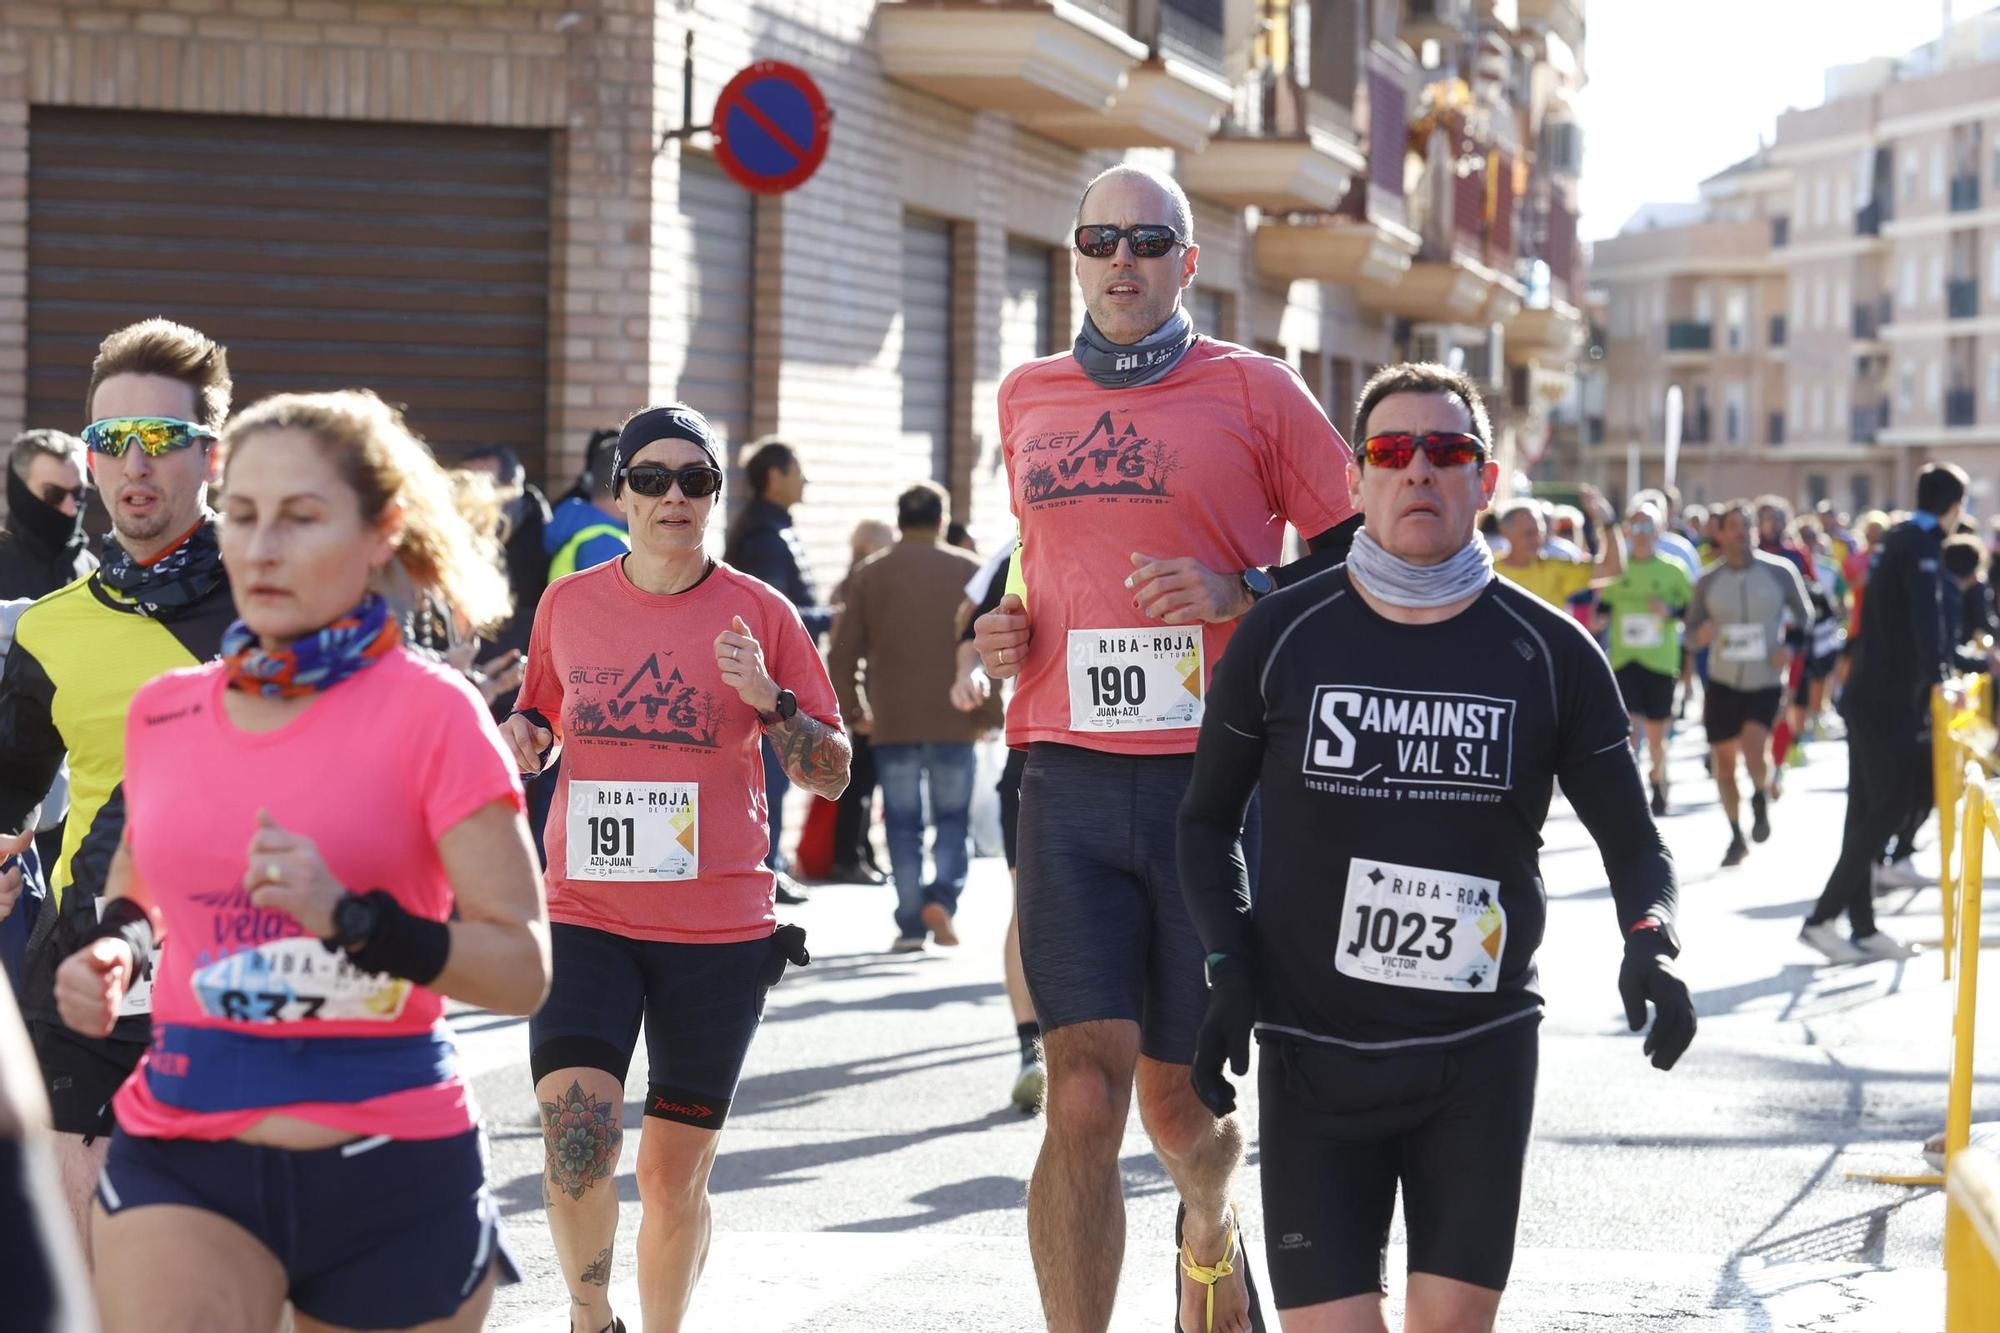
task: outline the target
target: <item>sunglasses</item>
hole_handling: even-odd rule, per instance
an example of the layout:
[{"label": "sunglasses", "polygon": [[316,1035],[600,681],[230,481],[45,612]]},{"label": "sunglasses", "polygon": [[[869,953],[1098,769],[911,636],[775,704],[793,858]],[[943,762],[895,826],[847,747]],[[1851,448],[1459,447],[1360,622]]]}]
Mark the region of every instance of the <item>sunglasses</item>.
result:
[{"label": "sunglasses", "polygon": [[1418,448],[1422,449],[1432,469],[1443,469],[1484,462],[1487,456],[1486,444],[1476,436],[1459,432],[1433,432],[1418,434],[1407,432],[1391,432],[1372,436],[1363,442],[1359,457],[1365,464],[1391,469],[1404,469],[1411,463]]},{"label": "sunglasses", "polygon": [[673,484],[678,483],[684,497],[690,499],[706,498],[718,492],[723,483],[723,475],[719,470],[703,465],[693,465],[678,469],[671,469],[657,465],[641,465],[620,470],[614,477],[614,481],[621,481],[639,495],[655,498],[665,496]]},{"label": "sunglasses", "polygon": [[1142,224],[1127,228],[1103,224],[1079,225],[1074,234],[1074,246],[1080,254],[1095,259],[1109,259],[1116,254],[1120,240],[1128,238],[1134,258],[1147,259],[1163,256],[1183,241],[1173,227],[1162,224]]},{"label": "sunglasses", "polygon": [[64,487],[53,485],[44,485],[41,489],[40,498],[51,507],[59,507],[66,501],[72,501],[81,506],[86,500],[88,490],[86,486]]},{"label": "sunglasses", "polygon": [[189,447],[198,441],[215,441],[216,432],[200,424],[169,417],[104,418],[86,425],[80,435],[92,451],[112,457],[122,457],[135,443],[148,457],[157,457]]}]

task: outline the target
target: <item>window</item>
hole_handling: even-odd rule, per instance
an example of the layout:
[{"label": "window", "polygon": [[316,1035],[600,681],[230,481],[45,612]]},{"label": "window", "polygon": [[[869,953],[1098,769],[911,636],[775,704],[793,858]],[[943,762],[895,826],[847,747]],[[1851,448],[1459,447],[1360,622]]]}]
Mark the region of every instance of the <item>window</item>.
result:
[{"label": "window", "polygon": [[1989,405],[2000,405],[2000,351],[1989,352],[1987,383],[1987,401]]},{"label": "window", "polygon": [[1809,506],[1816,506],[1828,497],[1828,484],[1825,474],[1809,473],[1806,477],[1807,500]]},{"label": "window", "polygon": [[1828,180],[1823,176],[1817,181],[1814,193],[1814,225],[1823,226],[1828,224],[1830,201],[1830,188]]},{"label": "window", "polygon": [[1711,291],[1706,284],[1697,287],[1695,294],[1695,321],[1702,323],[1712,323],[1712,302]]},{"label": "window", "polygon": [[1913,254],[1905,257],[1902,269],[1899,298],[1900,303],[1906,311],[1913,308],[1917,305],[1918,261]]},{"label": "window", "polygon": [[1927,299],[1934,302],[1942,303],[1944,296],[1944,271],[1942,254],[1933,253],[1929,258],[1927,293]]},{"label": "window", "polygon": [[1740,287],[1731,287],[1725,295],[1726,346],[1730,350],[1741,350],[1745,344],[1745,328],[1748,302],[1747,293]]},{"label": "window", "polygon": [[1813,312],[1812,323],[1814,327],[1823,328],[1828,324],[1828,292],[1826,279],[1824,275],[1815,276],[1813,287]]},{"label": "window", "polygon": [[1833,393],[1830,423],[1833,434],[1837,437],[1841,436],[1846,429],[1846,423],[1848,419],[1848,391],[1845,382],[1836,381],[1833,387]]},{"label": "window", "polygon": [[1804,403],[1804,391],[1802,385],[1795,383],[1790,386],[1789,399],[1789,420],[1802,426],[1805,420]]},{"label": "window", "polygon": [[1933,198],[1942,198],[1946,189],[1945,156],[1943,145],[1933,145],[1930,166],[1930,193]]},{"label": "window", "polygon": [[1988,287],[1989,292],[2000,293],[2000,241],[1996,241],[1992,247],[1990,261],[1990,273]]},{"label": "window", "polygon": [[1934,361],[1927,364],[1927,401],[1932,411],[1940,408],[1942,401],[1942,380],[1940,363]]},{"label": "window", "polygon": [[1842,219],[1851,217],[1853,211],[1852,202],[1852,185],[1847,177],[1843,176],[1838,179],[1836,189],[1834,219],[1837,223]]},{"label": "window", "polygon": [[1746,413],[1745,386],[1740,383],[1731,383],[1725,389],[1725,442],[1731,444],[1742,443],[1743,425]]},{"label": "window", "polygon": [[1791,325],[1794,330],[1803,331],[1806,326],[1805,312],[1806,308],[1806,295],[1804,282],[1800,282],[1793,287],[1791,294]]},{"label": "window", "polygon": [[[1809,215],[1809,195],[1806,183],[1802,180],[1796,184],[1792,215],[1799,220],[1802,226]],[[1996,166],[1996,170],[2000,170],[2000,166]]]},{"label": "window", "polygon": [[1810,416],[1810,428],[1816,435],[1825,429],[1825,393],[1823,385],[1815,383],[1809,390]]},{"label": "window", "polygon": [[1914,402],[1914,368],[1907,363],[1899,367],[1898,386],[1898,411],[1906,413],[1912,410]]},{"label": "window", "polygon": [[1832,320],[1834,327],[1838,328],[1851,321],[1850,286],[1847,277],[1840,277],[1835,283],[1832,310]]}]

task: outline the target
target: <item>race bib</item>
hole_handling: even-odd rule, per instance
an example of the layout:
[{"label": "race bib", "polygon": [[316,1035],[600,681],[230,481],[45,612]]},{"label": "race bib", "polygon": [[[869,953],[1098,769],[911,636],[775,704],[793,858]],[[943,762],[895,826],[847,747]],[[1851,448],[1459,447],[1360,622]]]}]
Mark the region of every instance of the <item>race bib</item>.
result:
[{"label": "race bib", "polygon": [[[135,1015],[151,1014],[152,1006],[153,978],[159,971],[161,955],[160,948],[156,945],[151,952],[151,965],[143,980],[135,979],[125,989],[115,1016],[121,1018]],[[100,896],[96,902],[96,911],[100,922],[109,903],[107,898]]]},{"label": "race bib", "polygon": [[1200,724],[1203,708],[1203,634],[1201,625],[1184,627],[1069,631],[1067,645],[1067,666],[1072,731],[1120,732],[1186,728]]},{"label": "race bib", "polygon": [[358,970],[345,950],[329,951],[317,937],[293,937],[271,941],[227,956],[195,971],[191,981],[197,1002],[208,1016],[236,1022],[270,1023],[312,1020],[386,1022],[399,1018],[415,985],[406,979]]},{"label": "race bib", "polygon": [[1362,981],[1412,988],[1467,993],[1496,991],[1505,944],[1506,914],[1500,903],[1498,881],[1442,871],[1355,858],[1350,861],[1336,961],[1337,972]]},{"label": "race bib", "polygon": [[1716,648],[1722,661],[1741,663],[1767,661],[1771,653],[1767,645],[1765,627],[1760,624],[1725,624],[1720,627]]},{"label": "race bib", "polygon": [[1650,613],[1629,613],[1620,617],[1620,639],[1623,647],[1635,649],[1648,649],[1662,646],[1665,634],[1663,617]]},{"label": "race bib", "polygon": [[572,780],[569,786],[567,833],[567,875],[570,879],[608,881],[666,881],[695,879],[699,872],[698,839],[698,783],[600,782]]}]

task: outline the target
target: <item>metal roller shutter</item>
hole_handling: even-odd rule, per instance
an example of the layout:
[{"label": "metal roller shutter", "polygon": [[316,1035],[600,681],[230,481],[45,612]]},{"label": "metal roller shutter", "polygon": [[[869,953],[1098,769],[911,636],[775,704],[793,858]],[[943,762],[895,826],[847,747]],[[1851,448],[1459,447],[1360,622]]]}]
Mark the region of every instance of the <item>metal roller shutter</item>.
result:
[{"label": "metal roller shutter", "polygon": [[920,475],[949,487],[952,386],[951,331],[952,266],[950,224],[918,215],[905,215],[901,288],[903,319],[903,342],[900,360],[905,474],[893,479],[898,484]]},{"label": "metal roller shutter", "polygon": [[1222,338],[1223,304],[1221,295],[1217,292],[1197,286],[1192,290],[1188,304],[1188,313],[1197,333],[1213,338]]},{"label": "metal roller shutter", "polygon": [[657,262],[686,275],[689,281],[669,288],[663,340],[685,339],[676,389],[678,397],[696,407],[724,433],[732,449],[750,439],[753,270],[755,251],[755,197],[734,183],[709,157],[684,152],[679,179],[679,227],[656,228]]},{"label": "metal roller shutter", "polygon": [[1001,305],[1000,342],[1002,375],[1028,360],[1049,354],[1053,350],[1050,325],[1053,297],[1052,250],[1033,241],[1009,240],[1005,263],[1005,291]]},{"label": "metal roller shutter", "polygon": [[508,443],[537,471],[546,437],[550,200],[550,140],[538,132],[248,117],[194,116],[34,107],[29,118],[28,285],[28,425],[76,427],[91,361],[103,336],[126,323],[160,314],[194,326],[227,344],[239,406],[276,392],[366,386],[405,408],[409,422],[447,458],[481,443]]}]

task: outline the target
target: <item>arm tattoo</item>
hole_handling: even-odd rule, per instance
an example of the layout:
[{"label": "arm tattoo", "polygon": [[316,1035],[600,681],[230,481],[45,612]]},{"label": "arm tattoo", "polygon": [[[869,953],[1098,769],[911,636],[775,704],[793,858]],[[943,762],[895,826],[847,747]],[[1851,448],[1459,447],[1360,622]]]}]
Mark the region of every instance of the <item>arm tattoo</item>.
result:
[{"label": "arm tattoo", "polygon": [[851,747],[846,735],[800,710],[788,721],[767,725],[766,730],[776,748],[783,770],[791,780],[812,793],[830,799],[837,799],[848,784]]},{"label": "arm tattoo", "polygon": [[604,1101],[585,1093],[575,1080],[571,1088],[552,1101],[540,1102],[550,1183],[574,1200],[580,1200],[591,1184],[614,1175],[624,1135],[619,1119],[620,1106],[616,1100]]},{"label": "arm tattoo", "polygon": [[588,1285],[606,1286],[610,1277],[612,1252],[610,1247],[603,1248],[596,1258],[584,1271],[580,1276],[580,1281]]}]

